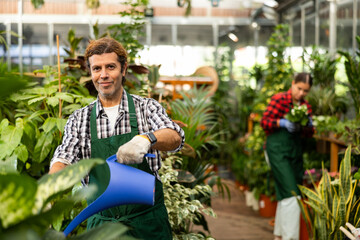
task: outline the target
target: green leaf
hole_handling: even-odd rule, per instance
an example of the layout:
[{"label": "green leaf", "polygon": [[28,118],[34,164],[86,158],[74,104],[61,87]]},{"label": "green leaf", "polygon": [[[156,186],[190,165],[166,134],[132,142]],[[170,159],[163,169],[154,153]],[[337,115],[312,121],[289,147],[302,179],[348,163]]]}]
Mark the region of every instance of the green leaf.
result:
[{"label": "green leaf", "polygon": [[66,238],[62,232],[57,231],[53,229],[48,229],[50,230],[47,230],[42,239],[43,240],[65,240]]},{"label": "green leaf", "polygon": [[53,132],[53,131],[56,127],[57,122],[57,118],[51,117],[50,117],[46,119],[44,123],[40,128],[44,130],[45,133]]},{"label": "green leaf", "polygon": [[45,110],[39,110],[30,115],[28,119],[29,121],[32,120],[33,120],[42,116],[42,115],[46,115],[49,114],[49,111]]},{"label": "green leaf", "polygon": [[15,173],[17,173],[17,159],[15,155],[12,155],[4,161],[0,161],[0,174]]},{"label": "green leaf", "polygon": [[15,148],[14,152],[18,159],[25,163],[28,158],[28,152],[26,146],[22,144],[21,144]]},{"label": "green leaf", "polygon": [[31,105],[31,104],[39,102],[45,99],[47,97],[43,96],[40,96],[42,97],[37,97],[32,99],[28,101],[28,104]]},{"label": "green leaf", "polygon": [[41,133],[40,137],[35,146],[34,153],[34,158],[33,160],[39,163],[40,163],[46,158],[50,151],[52,147],[53,135],[52,133],[43,133],[45,132]]},{"label": "green leaf", "polygon": [[346,204],[349,200],[351,189],[351,146],[350,146],[346,149],[345,154],[345,155],[342,161],[341,161],[339,173],[340,187],[340,196],[343,196],[346,202]]},{"label": "green leaf", "polygon": [[63,132],[67,121],[67,119],[57,118],[56,124],[59,131],[60,130],[62,132]]},{"label": "green leaf", "polygon": [[0,145],[0,159],[5,157],[11,155],[15,148],[20,144],[23,133],[23,129],[19,128],[10,125],[6,127],[5,127],[1,133],[1,140],[3,141]]},{"label": "green leaf", "polygon": [[24,145],[32,152],[36,144],[36,133],[35,129],[36,127],[33,123],[28,121],[24,126],[22,140],[21,140]]},{"label": "green leaf", "polygon": [[95,165],[105,163],[105,161],[100,159],[84,159],[73,165],[68,166],[62,170],[53,174],[49,175],[49,174],[45,175],[38,180],[38,190],[36,196],[36,206],[35,211],[39,211],[43,206],[43,204],[47,199],[56,194],[70,188],[78,182],[87,175],[91,168]]},{"label": "green leaf", "polygon": [[64,92],[58,92],[54,95],[58,98],[61,99],[66,102],[71,103],[73,103],[74,99],[74,98],[71,94]]},{"label": "green leaf", "polygon": [[55,97],[48,97],[46,100],[47,104],[53,107],[55,107],[59,105],[59,98]]},{"label": "green leaf", "polygon": [[69,237],[69,240],[92,240],[105,239],[109,240],[118,239],[135,240],[135,238],[128,236],[124,236],[126,231],[127,231],[128,227],[120,223],[108,222],[77,236],[71,237]]},{"label": "green leaf", "polygon": [[[30,229],[35,231],[41,236],[45,235],[48,229],[52,222],[55,221],[58,216],[63,214],[63,213],[71,211],[74,205],[74,201],[70,199],[65,199],[63,200],[59,200],[54,203],[50,206],[49,204],[46,209],[46,210],[30,216],[22,221],[18,224],[14,226],[14,228],[19,229]],[[58,235],[53,232],[51,235],[56,237]],[[43,240],[43,238],[40,239]]]},{"label": "green leaf", "polygon": [[6,143],[12,146],[16,146],[14,148],[20,143],[23,132],[24,131],[20,128],[18,128],[10,125],[3,129],[3,130],[1,134],[1,140],[2,140]]},{"label": "green leaf", "polygon": [[1,121],[0,126],[0,135],[2,133],[3,129],[7,127],[9,124],[9,123],[8,119],[5,118]]},{"label": "green leaf", "polygon": [[31,215],[31,211],[33,207],[37,188],[35,180],[30,177],[17,174],[6,174],[4,175],[0,175],[0,203],[0,217],[3,227],[7,228],[11,225],[15,224]]},{"label": "green leaf", "polygon": [[357,170],[359,171],[354,174],[354,179],[360,180],[360,170]]}]

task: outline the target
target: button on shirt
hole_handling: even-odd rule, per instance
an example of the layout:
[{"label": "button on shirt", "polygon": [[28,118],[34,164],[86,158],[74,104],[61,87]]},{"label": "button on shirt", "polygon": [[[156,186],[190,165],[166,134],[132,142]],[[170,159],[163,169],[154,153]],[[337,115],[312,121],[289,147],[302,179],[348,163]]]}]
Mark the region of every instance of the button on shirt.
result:
[{"label": "button on shirt", "polygon": [[[268,135],[279,129],[277,125],[277,121],[285,116],[293,107],[292,97],[291,93],[291,89],[290,88],[287,92],[283,92],[276,94],[272,97],[270,102],[265,112],[262,117],[261,121],[261,125],[267,135]],[[302,99],[299,105],[306,104],[308,109],[308,113],[311,118],[312,114],[312,110],[311,106],[306,100]]]},{"label": "button on shirt", "polygon": [[[96,111],[97,134],[99,139],[106,138],[116,135],[130,133],[131,130],[127,94],[123,89],[122,99],[119,106],[117,119],[116,119],[114,131],[112,133],[109,120],[99,99],[85,107],[75,111],[70,116],[66,124],[62,144],[58,146],[51,161],[50,166],[57,162],[61,162],[68,165],[73,164],[82,159],[91,158],[91,150],[90,117],[94,104],[97,104]],[[156,100],[149,98],[145,98],[135,95],[131,95],[134,102],[137,119],[139,134],[151,131],[168,128],[177,131],[182,138],[182,142],[173,152],[179,151],[183,146],[185,139],[184,131],[175,123],[169,118],[165,110]],[[156,158],[146,158],[149,164],[150,169],[154,172],[159,180],[158,171],[161,166],[161,157],[158,150],[150,149],[150,153],[156,154]]]}]

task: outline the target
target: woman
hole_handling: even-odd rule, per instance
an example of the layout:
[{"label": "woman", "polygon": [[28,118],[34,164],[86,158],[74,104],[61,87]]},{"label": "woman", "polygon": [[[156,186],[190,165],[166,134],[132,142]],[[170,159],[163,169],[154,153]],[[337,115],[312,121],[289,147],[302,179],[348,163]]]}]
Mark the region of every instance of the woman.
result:
[{"label": "woman", "polygon": [[[291,88],[286,92],[282,92],[274,95],[271,100],[261,120],[261,125],[267,135],[266,152],[268,156],[275,180],[276,196],[278,200],[275,221],[274,235],[276,240],[280,240],[299,239],[300,212],[300,208],[294,195],[295,193],[299,199],[300,192],[296,184],[302,184],[303,170],[302,148],[301,139],[304,135],[312,136],[313,130],[311,117],[312,109],[308,102],[304,99],[310,90],[312,83],[312,78],[310,74],[306,73],[298,73],[292,82]],[[309,121],[307,126],[303,128],[298,124],[285,119],[285,116],[294,106],[307,104]]]}]

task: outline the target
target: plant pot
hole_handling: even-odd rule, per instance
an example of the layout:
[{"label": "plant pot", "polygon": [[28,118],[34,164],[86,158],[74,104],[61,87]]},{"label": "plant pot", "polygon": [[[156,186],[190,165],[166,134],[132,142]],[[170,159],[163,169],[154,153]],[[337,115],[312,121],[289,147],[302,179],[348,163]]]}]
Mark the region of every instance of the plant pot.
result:
[{"label": "plant pot", "polygon": [[300,216],[300,233],[299,240],[309,240],[309,236],[306,226],[306,224],[302,215],[301,213]]},{"label": "plant pot", "polygon": [[249,188],[246,184],[239,182],[241,181],[236,180],[235,183],[236,187],[241,191],[244,192],[244,191],[249,189]]},{"label": "plant pot", "polygon": [[254,193],[253,191],[245,190],[245,199],[246,205],[247,207],[251,207],[254,211],[258,211],[259,209],[259,203],[257,199],[255,198]]},{"label": "plant pot", "polygon": [[[299,240],[307,240],[311,239],[309,238],[309,234],[304,217],[303,218],[303,214],[300,214],[300,223]],[[303,198],[302,200],[301,200],[304,205],[304,209],[305,207],[308,211],[309,209],[309,205],[306,203],[305,202]],[[311,231],[311,229],[308,230]]]},{"label": "plant pot", "polygon": [[263,194],[260,195],[259,204],[259,212],[262,217],[275,217],[276,209],[277,205],[277,201],[271,201],[270,197]]}]

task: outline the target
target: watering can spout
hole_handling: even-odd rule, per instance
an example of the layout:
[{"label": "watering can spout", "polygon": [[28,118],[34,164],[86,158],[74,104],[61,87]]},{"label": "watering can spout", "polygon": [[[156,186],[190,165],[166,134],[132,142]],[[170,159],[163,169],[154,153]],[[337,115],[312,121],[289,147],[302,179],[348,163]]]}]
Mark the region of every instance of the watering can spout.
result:
[{"label": "watering can spout", "polygon": [[[114,155],[105,160],[110,170],[110,181],[105,191],[100,196],[77,215],[67,227],[64,232],[65,237],[78,226],[82,222],[94,214],[109,208],[121,205],[132,204],[139,204],[154,205],[155,194],[155,176],[135,168],[122,164],[116,162],[116,155]],[[154,157],[153,155],[147,154],[146,157]]]}]

